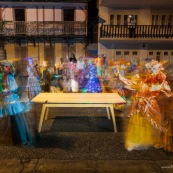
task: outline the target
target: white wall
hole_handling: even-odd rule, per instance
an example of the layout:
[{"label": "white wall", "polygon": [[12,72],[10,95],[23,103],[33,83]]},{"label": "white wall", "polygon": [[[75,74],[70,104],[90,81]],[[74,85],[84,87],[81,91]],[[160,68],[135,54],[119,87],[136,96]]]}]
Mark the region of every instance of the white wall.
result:
[{"label": "white wall", "polygon": [[43,21],[43,9],[39,8],[38,11],[38,21]]},{"label": "white wall", "polygon": [[13,9],[11,8],[7,8],[3,11],[2,16],[2,18],[9,21],[13,21]]},{"label": "white wall", "polygon": [[141,62],[145,61],[146,58],[148,58],[148,50],[140,50],[139,53],[140,60]]},{"label": "white wall", "polygon": [[62,21],[62,10],[60,9],[55,9],[55,21]]},{"label": "white wall", "polygon": [[107,22],[104,24],[108,24],[109,20],[109,8],[105,7],[100,7],[99,12],[99,17],[105,20]]},{"label": "white wall", "polygon": [[45,17],[45,21],[53,21],[53,8],[51,9],[45,9],[44,12]]},{"label": "white wall", "polygon": [[76,9],[75,11],[76,15],[75,13],[76,19],[76,21],[85,21],[86,19],[86,11],[84,10],[80,10]]},{"label": "white wall", "polygon": [[37,21],[36,9],[26,9],[26,20],[29,21]]},{"label": "white wall", "polygon": [[138,16],[138,25],[150,25],[151,23],[150,14],[151,16],[151,10],[140,10]]},{"label": "white wall", "polygon": [[106,54],[107,56],[107,50],[105,46],[103,44],[99,43],[98,43],[98,52],[99,56],[101,54]]}]

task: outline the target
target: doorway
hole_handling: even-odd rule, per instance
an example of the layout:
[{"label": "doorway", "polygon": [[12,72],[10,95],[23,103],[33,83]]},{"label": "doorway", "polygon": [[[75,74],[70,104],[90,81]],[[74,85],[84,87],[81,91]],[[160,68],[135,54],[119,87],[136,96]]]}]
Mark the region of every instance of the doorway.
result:
[{"label": "doorway", "polygon": [[26,34],[26,30],[25,19],[25,9],[14,9],[15,24],[15,28],[16,34]]},{"label": "doorway", "polygon": [[66,35],[70,35],[74,34],[74,9],[64,9],[63,12],[64,26],[64,34]]},{"label": "doorway", "polygon": [[45,55],[44,60],[47,61],[49,67],[54,67],[55,61],[55,57],[54,59],[55,56],[54,47],[47,46],[45,45],[44,51]]},{"label": "doorway", "polygon": [[64,13],[63,17],[64,21],[74,21],[74,9],[64,9],[64,11],[63,9]]}]

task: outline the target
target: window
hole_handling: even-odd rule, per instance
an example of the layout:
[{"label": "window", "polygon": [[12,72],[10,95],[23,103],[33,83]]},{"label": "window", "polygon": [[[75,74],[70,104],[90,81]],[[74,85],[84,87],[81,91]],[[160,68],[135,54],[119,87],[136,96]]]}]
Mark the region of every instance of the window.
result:
[{"label": "window", "polygon": [[154,52],[150,51],[148,54],[148,58],[146,59],[150,60],[155,59],[154,56]]},{"label": "window", "polygon": [[54,56],[55,52],[54,54],[54,47],[45,46],[44,50],[44,54],[45,54],[44,60],[48,62],[49,66],[53,67],[55,63]]},{"label": "window", "polygon": [[131,60],[132,64],[139,64],[139,60],[140,60],[138,57],[138,52],[137,51],[133,51],[132,54],[132,59]]},{"label": "window", "polygon": [[158,21],[159,17],[158,15],[152,15],[152,25],[158,25]]},{"label": "window", "polygon": [[64,21],[74,21],[74,9],[64,9]]},{"label": "window", "polygon": [[137,51],[133,51],[135,52],[132,52],[132,55],[137,55]]},{"label": "window", "polygon": [[129,62],[130,60],[130,55],[129,51],[124,51],[124,58],[126,62]]},{"label": "window", "polygon": [[110,15],[110,25],[114,25],[114,15]]},{"label": "window", "polygon": [[168,20],[168,25],[173,25],[173,15],[169,15]]},{"label": "window", "polygon": [[136,26],[137,25],[138,17],[137,15],[134,15],[135,21]]},{"label": "window", "polygon": [[128,25],[128,23],[129,23],[132,18],[135,23],[136,24],[137,24],[138,16],[137,15],[133,15],[129,14],[130,15],[124,15],[124,25]]},{"label": "window", "polygon": [[129,55],[129,51],[125,51],[124,54],[125,55]]},{"label": "window", "polygon": [[121,51],[117,51],[116,54],[117,55],[121,55]]},{"label": "window", "polygon": [[168,52],[164,52],[164,55],[168,55]]},{"label": "window", "polygon": [[162,15],[161,21],[161,25],[165,25],[165,21],[166,17],[165,15]]},{"label": "window", "polygon": [[149,55],[152,56],[153,54],[153,52],[149,52]]},{"label": "window", "polygon": [[15,22],[16,21],[25,21],[25,9],[14,9]]},{"label": "window", "polygon": [[119,60],[121,57],[121,51],[116,51],[116,60]]},{"label": "window", "polygon": [[161,59],[161,58],[160,54],[161,56],[161,52],[157,52],[156,55],[156,59],[159,63]]},{"label": "window", "polygon": [[117,25],[121,25],[121,15],[117,15]]},{"label": "window", "polygon": [[124,15],[124,25],[128,25],[128,16],[130,15]]},{"label": "window", "polygon": [[165,52],[163,53],[164,55],[162,59],[163,60],[169,62],[170,61],[169,57],[168,52]]}]

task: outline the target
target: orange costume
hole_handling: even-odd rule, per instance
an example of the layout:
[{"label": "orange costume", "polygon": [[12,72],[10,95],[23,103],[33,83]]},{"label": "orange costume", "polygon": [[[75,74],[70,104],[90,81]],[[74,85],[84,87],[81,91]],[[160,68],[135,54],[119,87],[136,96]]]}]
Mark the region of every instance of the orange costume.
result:
[{"label": "orange costume", "polygon": [[[157,148],[163,148],[168,151],[167,144],[171,142],[165,140],[169,130],[167,121],[163,121],[163,118],[158,104],[156,98],[161,91],[168,97],[172,96],[172,93],[168,84],[166,80],[166,76],[161,70],[161,65],[157,61],[153,61],[145,65],[149,73],[145,75],[145,80],[138,77],[136,81],[130,81],[119,75],[119,79],[123,81],[128,87],[127,88],[131,89],[136,90],[136,94],[134,95],[132,107],[130,115],[130,119],[125,137],[125,147],[130,151],[134,149],[145,149],[153,146]],[[172,149],[173,151],[173,146]]]}]

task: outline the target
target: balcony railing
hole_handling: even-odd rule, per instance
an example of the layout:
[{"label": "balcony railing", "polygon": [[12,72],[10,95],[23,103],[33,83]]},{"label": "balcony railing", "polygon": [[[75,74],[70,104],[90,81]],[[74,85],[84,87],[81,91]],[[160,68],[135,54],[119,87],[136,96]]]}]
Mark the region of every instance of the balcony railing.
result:
[{"label": "balcony railing", "polygon": [[30,36],[56,36],[63,37],[70,36],[85,37],[86,35],[87,27],[86,22],[77,22],[79,21],[73,22],[70,21],[66,22],[67,21],[63,22],[28,22],[8,22],[4,23],[3,21],[0,21],[0,35],[7,36],[19,36],[23,35]]},{"label": "balcony railing", "polygon": [[2,0],[0,1],[7,2],[5,1],[10,2],[8,1],[13,2],[67,2],[74,3],[72,2],[77,3],[83,2],[81,3],[86,2],[88,1],[86,0]]},{"label": "balcony railing", "polygon": [[[135,25],[133,29],[128,27],[127,25],[102,25],[100,28],[100,38],[137,38],[160,38],[164,39],[173,38],[173,25]],[[130,33],[131,32],[133,33]]]}]

